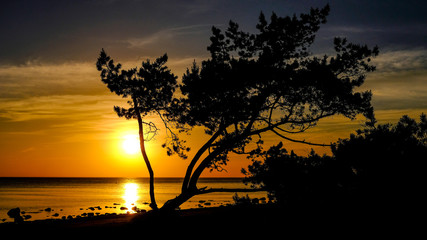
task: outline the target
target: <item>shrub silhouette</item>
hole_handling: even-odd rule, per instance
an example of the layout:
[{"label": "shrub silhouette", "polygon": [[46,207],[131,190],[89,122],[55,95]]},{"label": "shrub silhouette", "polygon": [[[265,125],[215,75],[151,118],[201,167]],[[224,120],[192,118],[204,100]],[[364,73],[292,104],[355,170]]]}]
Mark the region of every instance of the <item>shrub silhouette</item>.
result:
[{"label": "shrub silhouette", "polygon": [[363,204],[370,205],[375,208],[380,208],[385,209],[390,207],[394,209],[399,208],[413,206],[421,199],[423,194],[422,189],[425,189],[426,176],[425,172],[427,157],[427,127],[426,115],[422,114],[419,123],[407,116],[403,116],[396,125],[388,124],[379,125],[374,128],[370,128],[358,131],[356,135],[351,135],[349,139],[340,140],[332,149],[336,159],[344,162],[351,167],[357,177],[354,187],[354,197]]},{"label": "shrub silhouette", "polygon": [[271,147],[266,151],[262,151],[256,154],[251,155],[252,163],[247,169],[241,169],[246,176],[244,180],[246,184],[250,183],[252,187],[257,187],[264,188],[268,193],[270,199],[275,201],[279,204],[294,207],[314,208],[327,205],[336,204],[345,196],[347,186],[351,177],[351,170],[341,162],[329,156],[320,156],[312,150],[307,157],[298,156],[292,150],[290,154],[283,146],[282,141],[279,144]]},{"label": "shrub silhouette", "polygon": [[332,146],[333,157],[319,156],[312,151],[308,157],[297,156],[294,152],[288,153],[281,142],[266,151],[260,151],[251,155],[253,163],[241,171],[247,176],[244,181],[255,187],[263,187],[268,191],[271,198],[284,205],[291,206],[332,207],[336,210],[343,206],[369,213],[393,214],[414,211],[423,206],[425,197],[423,190],[426,182],[427,130],[426,115],[422,114],[418,123],[407,116],[403,116],[397,124],[384,124],[359,130],[347,139],[342,139]]}]

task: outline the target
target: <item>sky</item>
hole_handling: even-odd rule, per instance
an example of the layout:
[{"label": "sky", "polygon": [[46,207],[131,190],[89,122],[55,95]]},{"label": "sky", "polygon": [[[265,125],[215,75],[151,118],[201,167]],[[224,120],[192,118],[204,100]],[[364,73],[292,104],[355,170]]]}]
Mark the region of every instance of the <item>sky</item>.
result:
[{"label": "sky", "polygon": [[[370,89],[374,93],[372,102],[379,123],[396,122],[404,114],[416,118],[427,110],[427,2],[411,0],[402,1],[342,0],[293,0],[202,1],[181,0],[75,0],[3,1],[0,12],[0,177],[148,177],[141,155],[127,153],[121,145],[131,135],[137,134],[137,122],[118,118],[113,111],[113,105],[125,105],[125,101],[111,93],[101,81],[95,63],[101,48],[126,68],[137,67],[143,60],[153,59],[165,53],[169,56],[168,67],[181,79],[183,72],[195,61],[199,63],[210,56],[207,50],[212,25],[225,30],[229,20],[237,22],[244,31],[254,32],[261,10],[268,18],[273,11],[280,16],[309,12],[310,7],[323,7],[329,2],[331,9],[327,24],[321,26],[311,50],[314,54],[333,54],[333,37],[346,37],[350,42],[380,47],[380,55],[373,61],[378,70],[368,76],[362,90]],[[309,139],[315,142],[329,143],[348,136],[361,126],[362,120],[351,121],[340,117],[333,117],[320,122],[317,127],[301,135],[298,139]],[[182,160],[175,156],[167,157],[162,148],[163,138],[162,133],[146,144],[156,177],[183,177],[189,160]],[[233,156],[224,173],[204,173],[204,177],[241,177],[240,169],[251,163],[244,158]],[[188,139],[192,156],[207,138],[201,129],[195,129]],[[283,142],[288,150],[294,149],[298,154],[306,155],[312,146]],[[328,149],[319,147],[314,149],[320,153],[329,153]],[[267,142],[276,143],[281,140],[270,136]]]}]

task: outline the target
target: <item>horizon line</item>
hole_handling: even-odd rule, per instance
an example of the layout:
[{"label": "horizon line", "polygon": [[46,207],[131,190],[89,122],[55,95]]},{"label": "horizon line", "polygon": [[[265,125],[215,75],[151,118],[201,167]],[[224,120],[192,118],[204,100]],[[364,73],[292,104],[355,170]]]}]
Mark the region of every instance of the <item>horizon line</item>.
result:
[{"label": "horizon line", "polygon": [[[132,179],[145,179],[143,178],[149,179],[149,177],[68,177],[54,177],[50,176],[44,177],[38,176],[34,177],[22,176],[0,176],[0,178],[113,178]],[[243,177],[201,177],[198,179],[213,179],[217,178],[218,179],[237,178],[245,178]],[[153,179],[184,179],[184,177],[156,177]]]}]

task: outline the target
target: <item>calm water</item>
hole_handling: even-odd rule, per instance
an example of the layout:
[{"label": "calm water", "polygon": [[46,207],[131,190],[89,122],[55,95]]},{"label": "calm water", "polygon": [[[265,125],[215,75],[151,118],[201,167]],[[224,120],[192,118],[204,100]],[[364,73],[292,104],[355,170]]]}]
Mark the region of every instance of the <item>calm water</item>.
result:
[{"label": "calm water", "polygon": [[[7,210],[18,207],[27,215],[31,215],[30,220],[63,218],[70,215],[74,217],[89,214],[122,213],[133,212],[132,207],[149,210],[148,179],[144,178],[131,179],[121,178],[0,178],[0,222],[10,222],[14,220],[7,216]],[[233,203],[232,197],[235,193],[212,193],[197,196],[184,203],[181,208],[213,207]],[[181,187],[182,179],[172,178],[159,178],[155,182],[156,201],[160,207],[168,200],[178,195]],[[198,187],[229,188],[248,188],[237,178],[205,178],[199,180]],[[266,197],[265,192],[249,193],[249,197]],[[239,197],[247,194],[239,193]],[[52,211],[45,211],[48,207]]]}]

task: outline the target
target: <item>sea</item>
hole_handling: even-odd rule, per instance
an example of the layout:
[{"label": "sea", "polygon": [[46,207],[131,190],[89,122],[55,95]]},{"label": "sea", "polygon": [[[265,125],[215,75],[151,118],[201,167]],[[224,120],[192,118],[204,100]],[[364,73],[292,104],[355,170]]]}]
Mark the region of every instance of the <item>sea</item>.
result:
[{"label": "sea", "polygon": [[[0,178],[0,223],[15,221],[6,214],[10,209],[18,207],[21,211],[21,215],[28,221],[48,219],[60,219],[112,214],[131,214],[141,211],[150,211],[149,185],[149,178]],[[225,193],[212,193],[195,196],[182,205],[180,209],[215,207],[234,204],[233,196],[237,193],[224,192]],[[155,183],[155,195],[158,206],[162,206],[166,201],[179,195],[183,178],[156,178]],[[197,187],[220,188],[250,188],[244,185],[241,178],[200,178]],[[260,199],[267,197],[265,192],[252,192],[250,193],[238,193],[239,197],[247,196]]]}]

